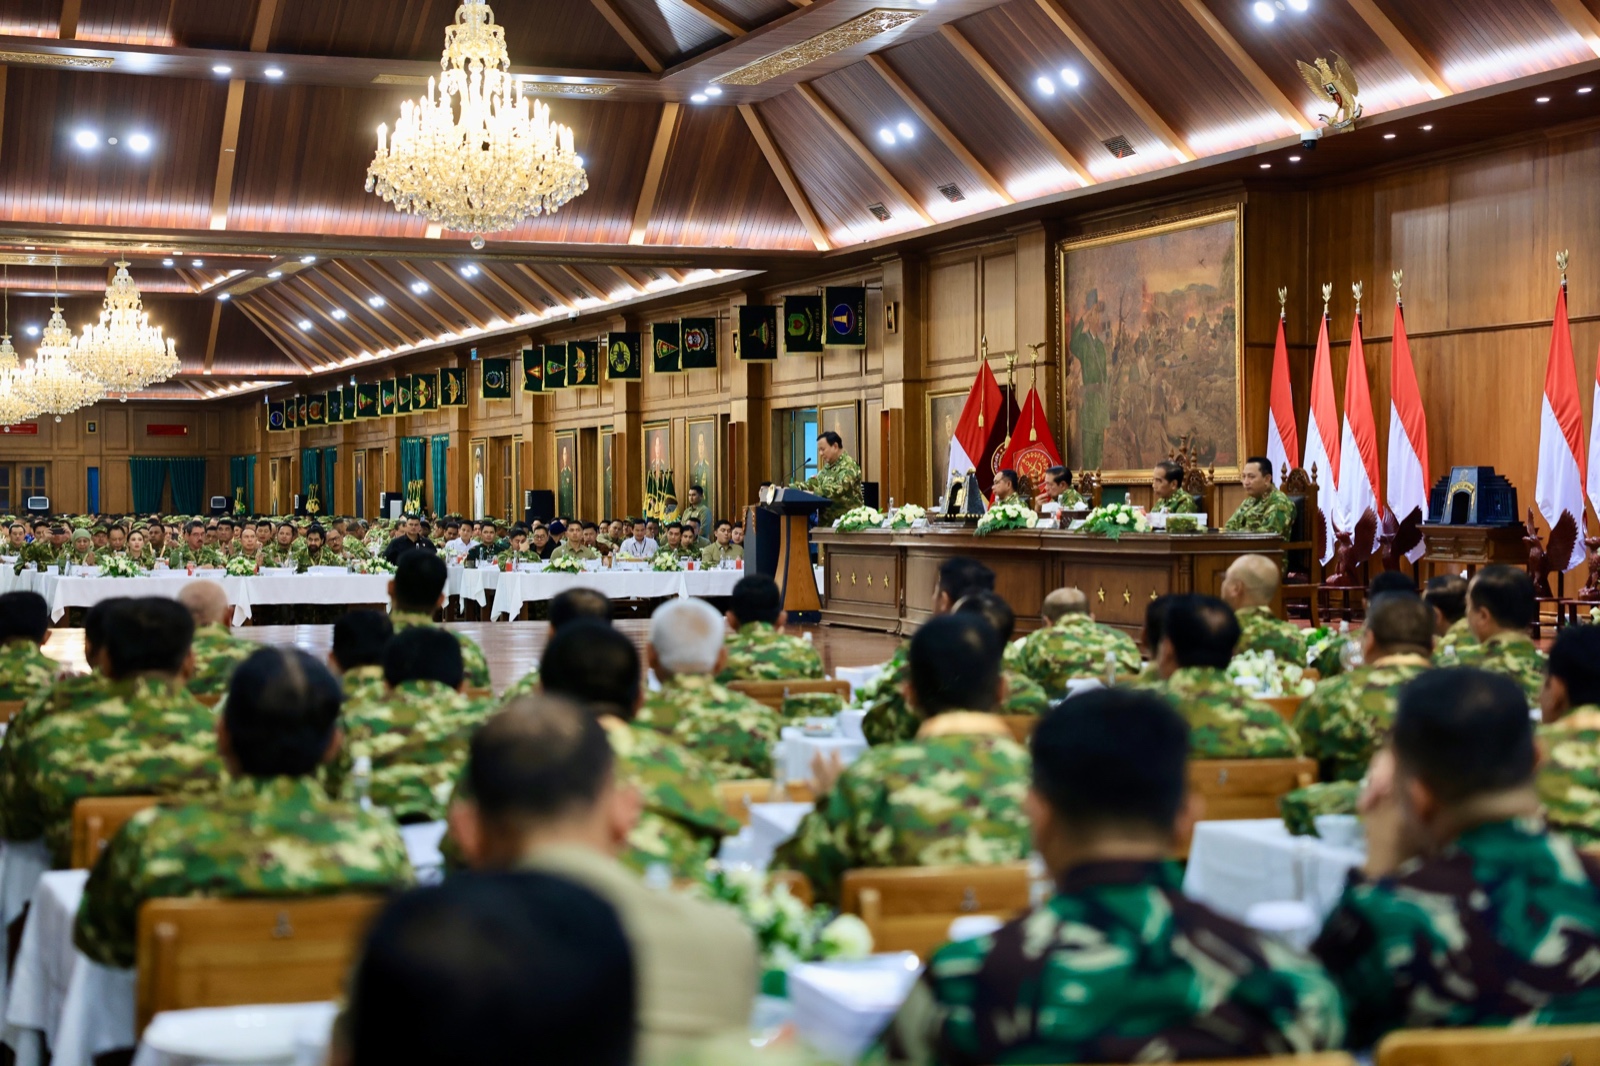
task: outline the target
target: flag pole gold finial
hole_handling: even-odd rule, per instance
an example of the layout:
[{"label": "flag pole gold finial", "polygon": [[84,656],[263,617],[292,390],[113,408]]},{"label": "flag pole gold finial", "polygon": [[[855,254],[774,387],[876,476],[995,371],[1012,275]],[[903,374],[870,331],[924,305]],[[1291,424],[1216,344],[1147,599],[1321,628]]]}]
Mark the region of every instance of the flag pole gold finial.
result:
[{"label": "flag pole gold finial", "polygon": [[[1046,346],[1048,342],[1038,342],[1029,345],[1031,355],[1030,364],[1031,377],[1030,382],[1030,391],[1036,394],[1037,386],[1037,374],[1040,349]],[[1036,443],[1038,439],[1037,424],[1035,420],[1029,419],[1029,437],[1030,443]]]},{"label": "flag pole gold finial", "polygon": [[1391,275],[1397,304],[1403,305],[1402,292],[1404,270],[1394,270]]},{"label": "flag pole gold finial", "polygon": [[1556,253],[1556,261],[1561,274],[1561,283],[1564,288],[1567,284],[1567,274],[1569,259],[1569,251],[1563,250]]},{"label": "flag pole gold finial", "polygon": [[[980,377],[987,364],[988,359],[986,334],[980,338]],[[980,408],[978,424],[980,429],[984,428],[986,420],[986,415],[983,390],[979,388]]]},{"label": "flag pole gold finial", "polygon": [[1352,284],[1352,290],[1355,302],[1355,313],[1358,318],[1361,312],[1361,303],[1364,286],[1364,282],[1358,281]]},{"label": "flag pole gold finial", "polygon": [[1329,313],[1329,307],[1333,290],[1333,283],[1327,283],[1322,285],[1322,293],[1324,300],[1324,314],[1326,317]]},{"label": "flag pole gold finial", "polygon": [[1286,304],[1289,291],[1287,287],[1279,287],[1277,291],[1280,304],[1280,320],[1286,319]]}]

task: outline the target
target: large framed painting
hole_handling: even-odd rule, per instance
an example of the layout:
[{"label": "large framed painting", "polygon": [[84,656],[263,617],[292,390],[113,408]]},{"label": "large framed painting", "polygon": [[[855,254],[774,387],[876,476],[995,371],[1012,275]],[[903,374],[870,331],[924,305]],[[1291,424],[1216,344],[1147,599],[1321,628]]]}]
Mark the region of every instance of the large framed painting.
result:
[{"label": "large framed painting", "polygon": [[643,495],[645,516],[662,519],[676,510],[676,505],[668,502],[678,500],[674,471],[674,455],[671,420],[647,423],[643,428],[642,447],[642,467],[644,475]]},{"label": "large framed painting", "polygon": [[852,402],[847,404],[823,407],[819,408],[818,435],[828,431],[838,432],[842,440],[845,453],[853,458],[865,469],[866,463],[860,447],[859,403]]},{"label": "large framed painting", "polygon": [[600,505],[600,518],[605,519],[621,517],[618,513],[618,502],[615,491],[615,427],[607,426],[600,429],[599,458],[600,463],[599,478],[601,496]]},{"label": "large framed painting", "polygon": [[963,389],[929,394],[927,398],[927,415],[929,463],[928,499],[925,505],[931,510],[944,498],[949,487],[951,472],[949,468],[949,445],[952,440],[970,389]]},{"label": "large framed painting", "polygon": [[1237,477],[1244,450],[1240,264],[1242,206],[1228,210],[1138,229],[1065,241],[1059,246],[1061,346],[1066,355],[1067,461],[1074,468],[1100,470],[1107,481],[1139,482],[1186,437],[1193,438],[1201,465],[1217,468],[1218,477]]},{"label": "large framed painting", "polygon": [[[689,469],[689,484],[702,486],[704,501],[714,522],[722,515],[720,494],[718,490],[720,471],[718,448],[718,418],[687,421]],[[679,502],[679,512],[688,505],[687,486],[686,492]],[[713,531],[703,530],[703,534],[708,535]]]},{"label": "large framed painting", "polygon": [[578,467],[578,435],[576,430],[564,430],[554,434],[554,446],[556,461],[556,501],[558,515],[565,519],[577,518],[579,501],[576,474]]}]

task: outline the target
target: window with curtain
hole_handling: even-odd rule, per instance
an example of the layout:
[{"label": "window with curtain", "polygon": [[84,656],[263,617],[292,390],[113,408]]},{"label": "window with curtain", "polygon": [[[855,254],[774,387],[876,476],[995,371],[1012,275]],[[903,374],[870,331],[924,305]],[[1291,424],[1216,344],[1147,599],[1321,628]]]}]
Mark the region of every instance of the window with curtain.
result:
[{"label": "window with curtain", "polygon": [[129,461],[133,511],[140,514],[156,513],[162,510],[162,499],[169,462],[163,458],[131,457]]},{"label": "window with curtain", "polygon": [[448,512],[448,488],[447,479],[449,434],[442,434],[431,437],[431,481],[433,513],[437,516]]},{"label": "window with curtain", "polygon": [[173,508],[176,513],[186,515],[198,515],[205,512],[205,490],[206,460],[202,458],[176,458],[169,460],[172,489]]}]

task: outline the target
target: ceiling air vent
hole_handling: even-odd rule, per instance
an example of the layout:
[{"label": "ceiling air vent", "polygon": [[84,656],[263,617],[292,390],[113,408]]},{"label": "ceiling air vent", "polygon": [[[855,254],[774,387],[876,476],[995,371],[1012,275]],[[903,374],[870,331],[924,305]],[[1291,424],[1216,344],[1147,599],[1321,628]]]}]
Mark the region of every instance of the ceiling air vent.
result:
[{"label": "ceiling air vent", "polygon": [[959,187],[954,183],[938,186],[938,191],[951,203],[964,201],[965,197]]},{"label": "ceiling air vent", "polygon": [[1136,154],[1132,145],[1125,136],[1118,135],[1102,142],[1105,148],[1117,159],[1122,159]]},{"label": "ceiling air vent", "polygon": [[660,280],[662,276],[659,272],[652,268],[645,268],[643,271],[648,281],[654,282]]},{"label": "ceiling air vent", "polygon": [[891,214],[881,202],[868,205],[867,209],[879,222],[886,222],[890,219]]}]

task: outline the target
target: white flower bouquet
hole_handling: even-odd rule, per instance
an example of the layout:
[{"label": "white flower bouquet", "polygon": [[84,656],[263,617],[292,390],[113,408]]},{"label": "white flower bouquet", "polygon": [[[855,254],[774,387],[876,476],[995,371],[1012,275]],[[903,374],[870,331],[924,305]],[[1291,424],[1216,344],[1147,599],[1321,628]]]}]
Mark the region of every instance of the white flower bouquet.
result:
[{"label": "white flower bouquet", "polygon": [[713,862],[699,891],[705,896],[733,907],[755,935],[761,953],[763,970],[786,971],[797,963],[841,959],[860,959],[872,954],[873,936],[859,917],[847,914],[831,918],[828,907],[807,907],[791,894],[786,884],[773,884],[764,872],[742,869],[730,871]]},{"label": "white flower bouquet", "polygon": [[99,561],[100,575],[104,577],[131,578],[144,576],[147,572],[136,558],[122,553],[106,554]]},{"label": "white flower bouquet", "polygon": [[850,533],[880,527],[883,523],[885,516],[875,508],[863,506],[851,509],[833,523],[833,528],[840,533]]},{"label": "white flower bouquet", "polygon": [[918,521],[925,520],[927,512],[924,508],[911,504],[907,504],[894,511],[889,521],[889,528],[898,530],[911,528]]},{"label": "white flower bouquet", "polygon": [[1124,503],[1102,505],[1088,513],[1078,531],[1086,533],[1116,539],[1126,532],[1147,532],[1151,529],[1148,520],[1133,507]]},{"label": "white flower bouquet", "polygon": [[976,535],[986,535],[995,532],[1036,527],[1038,520],[1038,514],[1021,503],[1007,501],[993,506],[979,521],[975,531]]},{"label": "white flower bouquet", "polygon": [[1309,696],[1315,687],[1314,682],[1305,677],[1305,667],[1288,661],[1280,660],[1271,652],[1246,651],[1235,656],[1228,668],[1228,676],[1237,686],[1253,696],[1270,697]]},{"label": "white flower bouquet", "polygon": [[349,560],[348,567],[352,574],[394,574],[396,567],[381,558],[367,559],[354,558]]},{"label": "white flower bouquet", "polygon": [[237,555],[227,561],[224,571],[228,576],[253,576],[257,571],[257,562],[253,557],[246,555]]},{"label": "white flower bouquet", "polygon": [[571,556],[563,556],[558,558],[554,556],[545,562],[542,572],[558,574],[580,574],[585,572],[583,561]]}]

